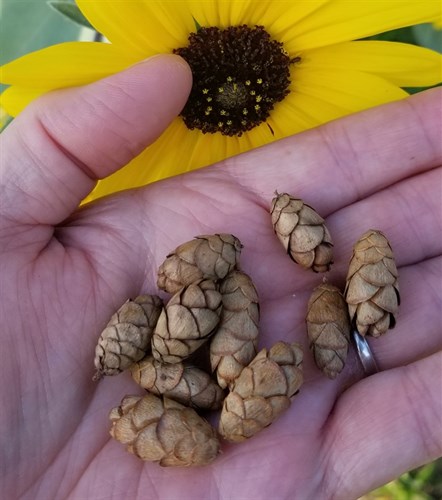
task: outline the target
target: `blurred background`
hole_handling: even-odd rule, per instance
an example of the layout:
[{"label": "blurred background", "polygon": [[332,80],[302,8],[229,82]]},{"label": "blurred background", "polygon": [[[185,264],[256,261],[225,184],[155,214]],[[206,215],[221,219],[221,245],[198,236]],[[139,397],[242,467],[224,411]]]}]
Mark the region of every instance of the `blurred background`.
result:
[{"label": "blurred background", "polygon": [[[75,8],[74,0],[0,0],[0,65],[35,50],[65,41],[80,40],[97,40],[97,34],[78,13]],[[432,463],[407,473],[402,476],[365,496],[360,500],[442,500],[442,458]],[[371,38],[378,39],[404,42],[426,47],[442,52],[442,27],[437,27],[430,24],[421,25],[394,30]],[[0,111],[0,130],[8,124],[11,119]],[[411,93],[420,92],[421,88],[406,89]],[[0,86],[0,92],[5,87]]]}]

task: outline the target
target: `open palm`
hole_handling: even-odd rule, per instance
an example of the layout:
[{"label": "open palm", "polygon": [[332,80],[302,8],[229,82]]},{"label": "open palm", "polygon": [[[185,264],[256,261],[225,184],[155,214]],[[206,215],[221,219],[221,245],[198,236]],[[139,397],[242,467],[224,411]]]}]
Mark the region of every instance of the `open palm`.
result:
[{"label": "open palm", "polygon": [[[441,265],[440,168],[440,92],[436,90],[341,120],[226,161],[215,166],[101,200],[75,211],[75,207],[93,186],[94,179],[114,171],[158,135],[184,103],[191,82],[186,68],[173,57],[162,57],[81,89],[56,92],[33,105],[4,134],[1,222],[2,286],[0,460],[1,498],[148,499],[351,499],[411,468],[440,456],[442,448],[440,375],[441,371],[440,276]],[[162,468],[153,463],[143,463],[110,438],[108,412],[124,395],[141,393],[127,373],[92,383],[94,345],[109,316],[128,298],[143,293],[156,293],[156,271],[168,252],[193,236],[221,232],[233,233],[244,245],[240,264],[256,283],[261,307],[260,348],[281,340],[303,343],[305,382],[289,409],[279,420],[246,443],[222,445],[222,453],[211,466],[191,469]],[[391,241],[399,267],[402,303],[396,329],[370,343],[382,372],[366,379],[352,349],[344,372],[334,381],[328,380],[314,366],[306,343],[305,320],[307,298],[324,276],[301,269],[288,258],[272,230],[268,209],[275,190],[301,197],[325,217],[335,245],[335,263],[326,279],[342,287],[353,243],[370,227],[384,231]],[[132,95],[119,92],[130,80]],[[144,71],[147,81],[142,92],[139,81]],[[100,113],[86,112],[96,105]]]}]

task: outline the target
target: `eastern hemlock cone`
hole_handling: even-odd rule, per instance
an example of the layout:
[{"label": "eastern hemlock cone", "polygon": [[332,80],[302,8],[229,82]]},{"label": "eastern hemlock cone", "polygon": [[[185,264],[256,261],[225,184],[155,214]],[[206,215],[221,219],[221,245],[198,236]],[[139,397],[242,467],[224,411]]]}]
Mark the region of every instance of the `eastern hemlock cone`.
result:
[{"label": "eastern hemlock cone", "polygon": [[171,298],[159,316],[152,339],[152,351],[154,358],[162,362],[171,363],[179,362],[188,357],[202,345],[215,330],[219,323],[222,307],[222,298],[215,283],[211,280],[200,280],[183,288]]},{"label": "eastern hemlock cone", "polygon": [[202,235],[177,247],[174,252],[168,255],[164,263],[160,266],[157,284],[159,288],[173,294],[183,287],[203,278],[215,280],[222,279],[237,266],[242,248],[241,242],[234,236],[230,234],[215,234],[213,235]]},{"label": "eastern hemlock cone", "polygon": [[216,371],[218,383],[222,388],[230,386],[239,375],[244,367],[253,359],[257,352],[259,312],[258,297],[256,290],[250,277],[241,271],[232,271],[220,284],[220,292],[222,296],[223,308],[218,328],[211,341],[210,348],[210,358],[212,371]]},{"label": "eastern hemlock cone", "polygon": [[350,261],[345,290],[344,294],[348,307],[350,319],[361,335],[370,335],[377,337],[385,333],[389,328],[394,328],[396,321],[395,316],[398,311],[400,300],[398,281],[398,273],[394,259],[393,252],[387,238],[380,230],[369,230],[361,236],[353,248],[353,253]]},{"label": "eastern hemlock cone", "polygon": [[311,207],[305,204],[301,199],[297,199],[286,193],[279,194],[272,200],[271,215],[273,227],[276,234],[291,258],[297,263],[307,269],[311,268],[314,272],[324,272],[329,270],[333,261],[333,243],[329,232],[325,225],[324,219]]},{"label": "eastern hemlock cone", "polygon": [[327,377],[334,379],[341,372],[344,367],[347,355],[350,338],[350,323],[347,306],[344,297],[338,288],[328,284],[322,284],[315,288],[308,302],[308,311],[306,319],[307,329],[310,347],[312,351],[315,362],[318,367]]},{"label": "eastern hemlock cone", "polygon": [[127,369],[135,362],[143,358],[150,349],[150,343],[152,335],[163,305],[161,299],[154,295],[141,295],[133,300],[129,300],[121,306],[119,310],[114,314],[100,336],[95,351],[94,363],[97,370],[93,380],[97,380],[104,375],[115,375]]},{"label": "eastern hemlock cone", "polygon": [[227,396],[224,401],[219,424],[219,432],[226,440],[238,442],[249,438],[270,424],[285,410],[290,406],[290,399],[299,389],[303,382],[302,365],[302,350],[299,344],[293,343],[278,342],[270,350],[262,349],[247,367],[243,369],[240,375],[236,380],[231,392]]},{"label": "eastern hemlock cone", "polygon": [[122,401],[120,406],[112,409],[109,415],[112,425],[110,432],[111,436],[118,441],[127,445],[127,450],[143,460],[157,462],[162,466],[184,466],[182,467],[205,465],[213,461],[219,452],[219,442],[214,428],[191,408],[186,407],[168,398],[161,399],[153,394],[149,394],[143,397],[135,396],[126,396]]},{"label": "eastern hemlock cone", "polygon": [[158,395],[162,395],[188,406],[192,406],[197,408],[215,410],[221,408],[224,395],[223,391],[212,379],[209,374],[193,366],[187,366],[182,363],[162,363],[156,360],[152,356],[148,356],[140,361],[131,366],[131,372],[133,379],[141,386],[150,392]]}]

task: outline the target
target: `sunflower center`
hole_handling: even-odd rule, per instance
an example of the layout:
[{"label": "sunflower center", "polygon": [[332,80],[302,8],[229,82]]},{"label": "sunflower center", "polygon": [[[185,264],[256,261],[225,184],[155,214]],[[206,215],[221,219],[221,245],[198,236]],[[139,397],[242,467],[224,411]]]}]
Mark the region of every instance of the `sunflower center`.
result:
[{"label": "sunflower center", "polygon": [[181,114],[188,129],[198,129],[205,133],[221,133],[228,136],[240,136],[247,131],[266,121],[276,103],[283,100],[289,93],[290,77],[290,64],[299,60],[290,58],[284,50],[282,43],[271,39],[269,35],[262,26],[249,27],[245,25],[221,29],[216,27],[201,28],[195,33],[190,33],[188,46],[176,49],[173,52],[184,58],[191,67],[193,75],[193,84],[190,96]]}]

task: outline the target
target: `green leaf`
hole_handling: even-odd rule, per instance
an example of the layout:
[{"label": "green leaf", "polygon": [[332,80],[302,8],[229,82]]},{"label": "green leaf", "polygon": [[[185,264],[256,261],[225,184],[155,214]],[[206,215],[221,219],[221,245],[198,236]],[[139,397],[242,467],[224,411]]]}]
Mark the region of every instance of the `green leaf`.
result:
[{"label": "green leaf", "polygon": [[[61,42],[77,40],[82,28],[68,20],[47,6],[46,0],[0,0],[0,65],[31,52]],[[0,93],[7,87],[0,85]]]},{"label": "green leaf", "polygon": [[432,49],[439,52],[442,52],[442,30],[435,29],[431,23],[417,25],[412,27],[413,33],[419,45]]},{"label": "green leaf", "polygon": [[72,21],[84,27],[95,29],[89,22],[80,10],[78,6],[74,3],[68,0],[53,0],[47,2],[49,6],[58,12]]},{"label": "green leaf", "polygon": [[387,41],[408,43],[412,44],[417,45],[414,33],[411,27],[406,27],[397,29],[374,35],[370,37],[364,38],[367,40],[378,40]]},{"label": "green leaf", "polygon": [[405,87],[404,90],[410,94],[414,94],[433,88],[440,87],[442,84],[435,84],[437,85],[426,87]]},{"label": "green leaf", "polygon": [[420,482],[425,483],[429,482],[433,474],[436,470],[436,462],[435,462],[428,464],[419,468],[414,471],[414,479]]},{"label": "green leaf", "polygon": [[45,0],[2,0],[0,14],[0,65],[36,50],[61,42],[77,40],[80,32],[79,26],[72,23],[52,10],[48,8]]},{"label": "green leaf", "polygon": [[198,32],[202,27],[197,20],[193,17],[194,22],[195,24],[196,32]]},{"label": "green leaf", "polygon": [[11,122],[13,118],[11,116],[7,115],[5,111],[2,109],[0,109],[0,134],[3,130],[7,129],[6,128]]}]

